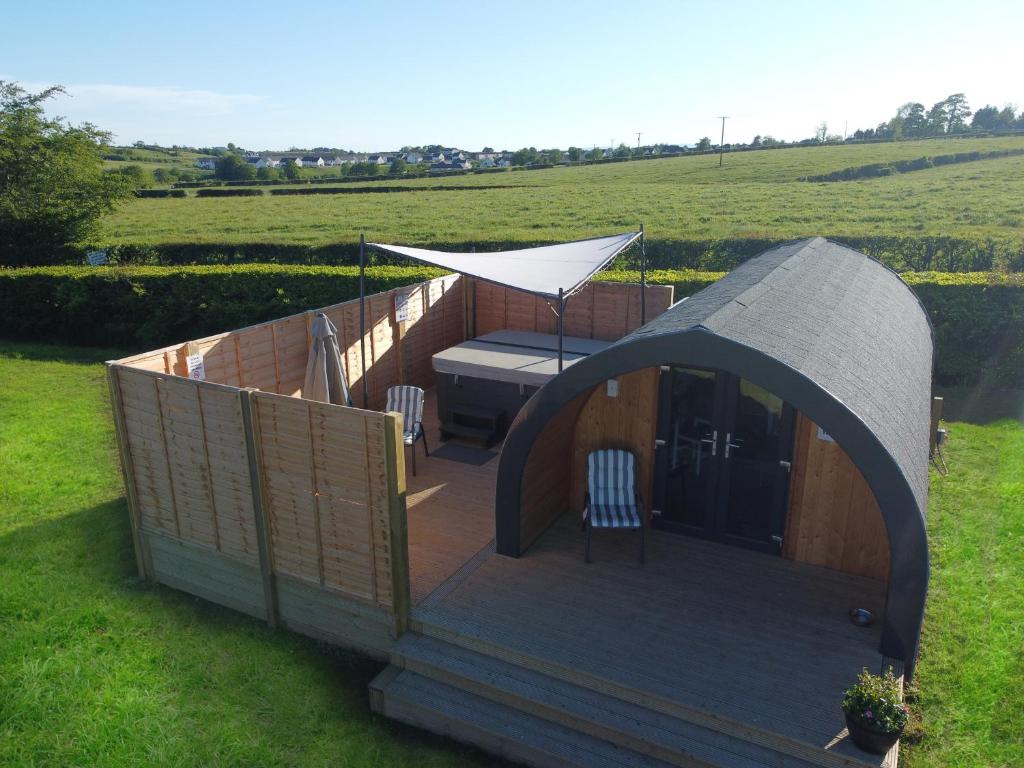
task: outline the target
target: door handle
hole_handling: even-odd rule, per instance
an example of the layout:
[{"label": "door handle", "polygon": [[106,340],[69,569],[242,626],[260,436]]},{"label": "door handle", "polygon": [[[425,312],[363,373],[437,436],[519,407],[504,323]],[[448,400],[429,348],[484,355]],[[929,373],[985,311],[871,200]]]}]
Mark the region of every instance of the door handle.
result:
[{"label": "door handle", "polygon": [[713,457],[716,456],[717,450],[717,430],[714,430],[711,438],[701,438],[700,442],[704,444],[711,444],[711,454]]},{"label": "door handle", "polygon": [[727,433],[725,439],[725,451],[724,456],[727,460],[730,456],[730,449],[738,448],[742,446],[742,441],[735,443],[731,442],[731,433]]}]

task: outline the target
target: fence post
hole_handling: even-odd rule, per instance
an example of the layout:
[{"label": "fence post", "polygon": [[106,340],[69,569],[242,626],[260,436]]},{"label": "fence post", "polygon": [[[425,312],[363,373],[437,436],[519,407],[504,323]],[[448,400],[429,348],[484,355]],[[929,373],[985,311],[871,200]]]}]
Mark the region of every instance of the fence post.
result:
[{"label": "fence post", "polygon": [[107,367],[107,375],[118,447],[120,451],[122,476],[125,487],[131,532],[136,558],[138,571],[141,578],[152,581],[154,577],[148,553],[141,530],[140,510],[135,483],[134,469],[124,416],[120,384],[118,376],[118,366],[108,362]]},{"label": "fence post", "polygon": [[935,455],[939,425],[942,417],[944,401],[943,397],[937,396],[933,396],[931,403],[930,422],[929,445],[929,456]]},{"label": "fence post", "polygon": [[410,587],[406,493],[406,479],[404,461],[404,444],[402,436],[403,418],[400,413],[390,412],[385,414],[385,439],[391,569],[395,638],[399,637],[407,630],[410,607]]},{"label": "fence post", "polygon": [[276,627],[279,622],[276,587],[273,575],[273,565],[270,541],[270,528],[266,508],[259,449],[259,431],[258,420],[254,403],[254,389],[245,387],[239,391],[253,504],[260,570],[263,583],[264,596],[268,623],[271,627]]}]

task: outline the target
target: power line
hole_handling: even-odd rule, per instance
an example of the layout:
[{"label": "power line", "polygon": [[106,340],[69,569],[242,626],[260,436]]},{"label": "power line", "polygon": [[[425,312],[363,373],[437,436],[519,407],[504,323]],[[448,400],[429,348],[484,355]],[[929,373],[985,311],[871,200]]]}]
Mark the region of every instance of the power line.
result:
[{"label": "power line", "polygon": [[720,150],[720,161],[719,165],[721,168],[723,163],[724,149],[724,142],[725,122],[730,116],[718,116],[722,123],[721,131]]}]

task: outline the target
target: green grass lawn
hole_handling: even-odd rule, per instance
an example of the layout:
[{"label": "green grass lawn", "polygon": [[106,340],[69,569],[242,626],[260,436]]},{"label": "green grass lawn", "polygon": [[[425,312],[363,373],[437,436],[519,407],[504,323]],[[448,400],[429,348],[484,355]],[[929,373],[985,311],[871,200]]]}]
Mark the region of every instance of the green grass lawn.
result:
[{"label": "green grass lawn", "polygon": [[[155,765],[437,766],[493,764],[491,760],[456,744],[390,723],[369,712],[366,685],[380,666],[165,588],[143,585],[136,578],[101,360],[117,353],[0,342],[0,765],[150,766]],[[1024,764],[1021,718],[1024,713],[1024,536],[1024,425],[1024,401],[1013,393],[990,398],[952,392],[947,409],[954,417],[947,454],[952,472],[946,477],[933,476],[930,528],[933,557],[933,578],[914,706],[921,716],[923,737],[903,752],[905,766],[1011,766]]]},{"label": "green grass lawn", "polygon": [[424,766],[478,766],[492,763],[471,750],[394,724],[369,712],[367,684],[382,665],[316,643],[165,588],[147,586],[137,581],[108,405],[101,352],[0,343],[0,766]]},{"label": "green grass lawn", "polygon": [[144,199],[129,201],[104,221],[103,243],[288,243],[312,245],[357,241],[362,231],[375,240],[411,243],[556,241],[631,228],[643,222],[651,239],[665,241],[728,238],[764,238],[780,240],[817,234],[836,238],[879,235],[993,238],[1024,246],[1024,155],[943,166],[881,178],[829,183],[805,183],[801,177],[882,161],[1024,146],[1024,137],[935,140],[877,144],[829,146],[728,154],[721,169],[716,156],[706,155],[600,165],[377,183],[414,187],[496,186],[480,190],[430,190],[415,194],[362,194],[220,198]]}]

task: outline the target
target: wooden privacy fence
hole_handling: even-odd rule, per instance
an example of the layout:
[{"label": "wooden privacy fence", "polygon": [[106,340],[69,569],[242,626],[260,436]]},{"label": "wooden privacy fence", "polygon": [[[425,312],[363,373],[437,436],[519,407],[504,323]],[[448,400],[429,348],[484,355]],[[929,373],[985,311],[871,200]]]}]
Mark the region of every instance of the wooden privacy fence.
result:
[{"label": "wooden privacy fence", "polygon": [[[117,361],[135,368],[187,376],[187,356],[202,354],[206,380],[236,387],[251,387],[261,391],[293,396],[301,395],[310,341],[310,328],[315,315],[322,312],[336,325],[348,381],[355,403],[362,405],[363,378],[358,299],[149,352]],[[458,275],[451,275],[365,297],[365,334],[366,374],[370,408],[382,408],[386,401],[386,389],[396,384],[414,384],[428,389],[434,383],[431,355],[466,340],[466,285]],[[404,298],[406,320],[396,318],[396,297]]]},{"label": "wooden privacy fence", "polygon": [[[433,385],[432,355],[477,334],[502,328],[552,331],[553,315],[541,299],[452,275],[366,297],[366,369],[362,367],[357,300],[109,362],[108,375],[139,572],[145,577],[321,639],[384,657],[408,621],[409,585],[404,456],[400,416],[301,399],[313,318],[319,310],[335,323],[353,398],[360,403],[365,376],[371,409],[384,407],[387,389],[395,384]],[[639,326],[639,287],[632,284],[592,285],[570,300],[566,334],[612,340]],[[647,317],[653,318],[671,303],[672,287],[650,286]],[[205,379],[190,378],[189,356],[201,358]]]},{"label": "wooden privacy fence", "polygon": [[392,638],[403,630],[409,608],[404,475],[400,417],[188,379],[111,364],[109,375],[139,571],[145,577],[311,635],[379,655],[386,654]]}]

